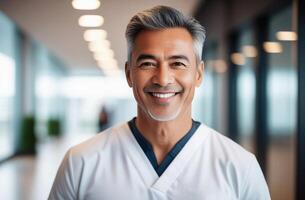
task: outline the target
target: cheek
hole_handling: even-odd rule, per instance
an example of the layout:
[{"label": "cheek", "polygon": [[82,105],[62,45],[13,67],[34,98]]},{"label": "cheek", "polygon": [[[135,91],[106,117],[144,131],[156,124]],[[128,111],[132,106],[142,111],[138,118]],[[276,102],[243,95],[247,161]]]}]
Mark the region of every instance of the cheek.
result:
[{"label": "cheek", "polygon": [[196,85],[196,77],[195,73],[189,73],[183,76],[182,77],[180,80],[183,85],[187,91],[188,90],[194,88]]},{"label": "cheek", "polygon": [[135,96],[138,101],[141,95],[142,97],[143,95],[143,90],[147,82],[147,79],[145,75],[146,74],[134,72],[136,74],[133,74],[133,91]]},{"label": "cheek", "polygon": [[137,87],[142,89],[150,83],[151,77],[152,76],[149,72],[143,71],[137,71],[139,72],[135,72],[134,77],[134,81],[137,86]]},{"label": "cheek", "polygon": [[181,83],[185,91],[185,99],[187,104],[192,102],[193,99],[196,86],[196,75],[193,73],[189,73],[189,74],[183,77],[184,78],[179,80],[181,80]]}]

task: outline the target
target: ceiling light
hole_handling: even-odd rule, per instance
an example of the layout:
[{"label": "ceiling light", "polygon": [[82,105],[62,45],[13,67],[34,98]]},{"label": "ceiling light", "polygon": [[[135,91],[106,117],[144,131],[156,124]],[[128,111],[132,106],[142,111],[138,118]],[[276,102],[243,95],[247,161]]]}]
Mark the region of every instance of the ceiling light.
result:
[{"label": "ceiling light", "polygon": [[237,65],[244,65],[245,63],[245,58],[243,54],[239,53],[232,53],[231,55],[231,59],[232,63],[236,64]]},{"label": "ceiling light", "polygon": [[257,55],[257,50],[255,46],[250,45],[246,45],[242,47],[242,51],[243,53],[246,57],[256,57]]},{"label": "ceiling light", "polygon": [[283,51],[282,48],[281,44],[278,42],[264,42],[263,45],[264,50],[268,53],[281,53]]},{"label": "ceiling light", "polygon": [[101,40],[105,40],[107,36],[107,32],[105,30],[99,29],[89,29],[84,32],[84,37],[85,41],[92,42],[92,41]]},{"label": "ceiling light", "polygon": [[83,27],[98,27],[102,25],[104,21],[104,18],[102,16],[96,15],[84,15],[80,17],[78,23],[79,21],[79,25]]},{"label": "ceiling light", "polygon": [[89,50],[93,52],[103,52],[107,51],[110,47],[110,42],[107,40],[97,40],[99,41],[94,41],[89,43]]},{"label": "ceiling light", "polygon": [[111,76],[120,75],[120,70],[118,69],[109,69],[111,70],[107,69],[102,69],[106,76]]},{"label": "ceiling light", "polygon": [[106,59],[108,60],[104,60],[98,61],[98,66],[104,69],[113,69],[118,68],[118,65],[116,60],[114,59]]},{"label": "ceiling light", "polygon": [[105,52],[94,52],[94,59],[98,61],[106,60],[111,59],[113,59],[114,55],[113,51],[110,49],[108,50],[103,51]]},{"label": "ceiling light", "polygon": [[217,73],[225,73],[227,70],[227,66],[225,61],[221,59],[216,59],[214,60],[208,60],[207,62],[207,66],[213,70]]},{"label": "ceiling light", "polygon": [[295,32],[291,31],[280,31],[276,33],[276,37],[278,40],[285,41],[296,41],[297,39],[297,34]]},{"label": "ceiling light", "polygon": [[98,0],[73,0],[72,3],[72,5],[74,9],[83,10],[94,10],[100,7],[100,1]]},{"label": "ceiling light", "polygon": [[214,70],[218,73],[223,73],[227,71],[227,66],[224,60],[218,59],[213,61],[213,66]]}]

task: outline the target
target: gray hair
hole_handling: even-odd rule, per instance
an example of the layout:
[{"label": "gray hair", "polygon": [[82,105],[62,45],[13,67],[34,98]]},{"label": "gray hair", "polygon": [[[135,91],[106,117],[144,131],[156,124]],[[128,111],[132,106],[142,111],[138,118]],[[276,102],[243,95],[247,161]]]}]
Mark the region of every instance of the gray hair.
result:
[{"label": "gray hair", "polygon": [[198,21],[193,18],[189,18],[185,16],[179,11],[173,8],[165,6],[157,6],[150,9],[140,12],[134,16],[132,18],[126,28],[125,36],[127,40],[128,54],[128,61],[131,62],[131,55],[133,48],[134,42],[137,36],[141,31],[146,30],[162,30],[162,29],[179,27],[184,28],[191,34],[193,41],[194,49],[196,56],[197,63],[201,61],[203,47],[206,36],[206,32],[204,28]]}]

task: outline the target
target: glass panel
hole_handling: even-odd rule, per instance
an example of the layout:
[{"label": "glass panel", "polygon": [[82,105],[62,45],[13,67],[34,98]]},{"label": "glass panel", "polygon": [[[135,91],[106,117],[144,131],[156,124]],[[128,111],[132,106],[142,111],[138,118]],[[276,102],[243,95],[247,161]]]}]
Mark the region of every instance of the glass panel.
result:
[{"label": "glass panel", "polygon": [[86,76],[69,76],[64,79],[62,87],[62,93],[67,100],[68,101],[66,111],[66,132],[69,134],[74,134],[78,133],[85,134],[93,134],[103,130],[105,127],[98,128],[99,119],[99,115],[102,108],[105,109],[105,113],[107,117],[106,127],[132,119],[136,114],[136,103],[133,96],[131,88],[128,87],[124,74],[114,77]]},{"label": "glass panel", "polygon": [[35,111],[35,116],[37,119],[37,123],[36,125],[38,136],[41,139],[47,136],[47,126],[48,120],[54,119],[57,120],[62,121],[64,117],[65,113],[65,107],[66,103],[60,93],[61,83],[62,79],[65,75],[64,65],[51,54],[47,49],[40,45],[36,43],[32,43],[33,54],[33,58],[32,62],[34,66],[35,76],[35,102],[36,106]]},{"label": "glass panel", "polygon": [[217,45],[207,45],[203,54],[205,63],[205,67],[203,76],[203,80],[199,88],[196,89],[195,97],[194,98],[192,110],[194,119],[199,121],[215,129],[217,129],[216,117],[217,113],[216,105],[215,100],[215,94],[217,90],[215,84],[216,80],[214,68],[215,62],[217,59]]},{"label": "glass panel", "polygon": [[13,154],[13,134],[14,136],[13,129],[13,114],[14,110],[13,108],[15,89],[14,84],[15,80],[15,65],[13,60],[9,57],[1,53],[0,54],[0,71],[1,69],[0,78],[0,148],[0,159]]},{"label": "glass panel", "polygon": [[0,75],[0,160],[13,154],[14,152],[14,125],[13,125],[15,96],[15,59],[14,61],[15,53],[15,28],[13,23],[4,15],[0,11]]},{"label": "glass panel", "polygon": [[237,48],[238,52],[242,55],[241,61],[238,66],[237,83],[237,104],[238,128],[240,143],[248,150],[254,153],[255,149],[254,143],[255,119],[255,82],[254,59],[257,55],[257,51],[254,45],[254,40],[253,31],[250,27],[240,32],[241,33],[237,43]]},{"label": "glass panel", "polygon": [[297,98],[297,73],[294,61],[295,57],[294,51],[295,41],[283,41],[278,39],[277,35],[279,31],[292,31],[292,11],[291,6],[272,16],[269,25],[269,36],[268,40],[274,42],[280,46],[277,53],[268,53],[269,66],[269,70],[267,82],[267,92],[268,120],[268,124],[270,135],[270,143],[268,153],[268,167],[267,172],[272,199],[283,200],[287,200],[294,199],[294,189],[295,175],[294,171],[295,167],[295,142],[296,120]]}]

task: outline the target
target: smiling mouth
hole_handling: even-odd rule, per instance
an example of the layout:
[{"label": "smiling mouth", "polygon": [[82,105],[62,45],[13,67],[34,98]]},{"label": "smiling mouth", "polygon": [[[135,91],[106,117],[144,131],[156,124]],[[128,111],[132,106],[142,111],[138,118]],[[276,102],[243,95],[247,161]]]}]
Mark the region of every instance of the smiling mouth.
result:
[{"label": "smiling mouth", "polygon": [[176,93],[149,93],[153,96],[159,98],[169,98],[173,96],[175,96]]},{"label": "smiling mouth", "polygon": [[164,92],[160,93],[161,92],[147,92],[153,97],[155,97],[161,99],[167,99],[172,97],[178,94],[180,92],[167,92],[169,93]]}]

